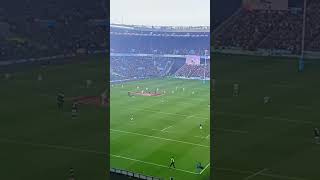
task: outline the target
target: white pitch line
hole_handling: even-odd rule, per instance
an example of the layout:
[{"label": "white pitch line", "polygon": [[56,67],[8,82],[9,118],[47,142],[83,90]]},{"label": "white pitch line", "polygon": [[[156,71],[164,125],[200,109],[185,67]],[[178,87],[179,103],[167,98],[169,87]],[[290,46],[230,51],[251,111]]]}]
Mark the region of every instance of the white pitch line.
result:
[{"label": "white pitch line", "polygon": [[243,134],[247,134],[250,132],[246,131],[236,130],[232,129],[218,128],[212,128],[215,130],[229,132]]},{"label": "white pitch line", "polygon": [[[172,96],[169,98],[176,98],[181,99],[185,99],[191,101],[189,100],[194,100],[202,102],[206,101],[207,99],[200,98],[190,97],[191,98],[187,97],[189,98],[176,96]],[[208,97],[210,97],[209,95]]]},{"label": "white pitch line", "polygon": [[277,117],[273,117],[267,116],[261,117],[257,116],[249,115],[234,113],[230,113],[219,111],[221,112],[214,112],[217,114],[223,114],[228,115],[235,116],[243,118],[250,118],[255,119],[260,118],[272,120],[277,121],[284,121],[293,123],[308,124],[315,125],[319,125],[319,123],[314,122],[310,121],[298,120],[294,120],[286,118]]},{"label": "white pitch line", "polygon": [[199,174],[201,174],[209,167],[210,163],[209,162],[206,166]]},{"label": "white pitch line", "polygon": [[[101,152],[92,150],[77,148],[65,146],[58,145],[54,145],[38,143],[32,143],[19,141],[7,139],[2,138],[1,137],[0,142],[5,143],[17,144],[22,145],[27,145],[32,146],[43,147],[52,149],[65,150],[82,152],[89,153],[105,155],[107,155],[107,153],[105,152]],[[134,159],[121,156],[113,155],[111,153],[111,156],[125,159],[143,163],[151,165],[153,165],[161,167],[168,168],[168,166],[161,165],[159,164],[142,161]],[[199,173],[194,172],[186,170],[180,169],[173,169],[175,170],[192,174],[194,174],[198,175]]]},{"label": "white pitch line", "polygon": [[193,137],[204,139],[206,139],[206,137],[202,136],[195,136]]},{"label": "white pitch line", "polygon": [[[262,173],[259,175],[264,176],[271,177],[279,179],[294,180],[309,180],[307,179],[296,177],[292,177],[280,175],[273,174],[267,173]],[[250,171],[240,170],[236,169],[226,168],[214,168],[215,170],[222,171],[227,171],[235,173],[244,174],[253,174],[256,172]]]},{"label": "white pitch line", "polygon": [[162,132],[174,126],[171,126],[173,125],[169,126],[161,130]]},{"label": "white pitch line", "polygon": [[[175,113],[171,113],[159,111],[152,110],[148,109],[136,108],[129,108],[132,109],[143,111],[147,111],[157,113],[171,115],[186,117],[188,117],[191,115],[180,114]],[[206,117],[196,115],[192,115],[193,116],[204,119],[211,119]]]},{"label": "white pitch line", "polygon": [[183,141],[171,139],[165,138],[154,136],[148,135],[132,132],[125,131],[113,129],[110,129],[110,131],[118,132],[127,134],[131,134],[141,136],[157,139],[165,140],[166,141],[177,142],[179,143],[192,145],[202,147],[210,148],[210,146],[194,143]]},{"label": "white pitch line", "polygon": [[[110,154],[110,156],[114,157],[128,160],[142,163],[146,164],[160,167],[169,169],[169,166],[167,166],[155,163],[144,161],[140,160],[127,157],[116,155]],[[199,175],[199,173],[194,172],[186,170],[175,168],[174,170],[188,173],[193,174]]]},{"label": "white pitch line", "polygon": [[246,178],[243,179],[246,180],[247,180],[252,178],[268,170],[268,169],[265,168],[251,175],[246,177]]},{"label": "white pitch line", "polygon": [[[151,129],[152,131],[156,131],[165,133],[178,134],[180,133],[178,133],[167,131],[163,131],[156,129]],[[193,137],[202,139],[206,139],[206,137],[202,136],[193,136]]]},{"label": "white pitch line", "polygon": [[263,118],[265,119],[274,120],[278,121],[276,120],[283,121],[298,123],[307,124],[315,125],[317,123],[310,121],[298,120],[294,120],[286,118],[278,118],[266,116],[266,117]]},{"label": "white pitch line", "polygon": [[308,180],[304,178],[294,177],[285,176],[272,174],[266,173],[262,173],[259,175],[264,176],[280,179],[295,180]]},{"label": "white pitch line", "polygon": [[66,146],[58,145],[45,144],[39,143],[35,143],[25,142],[8,139],[1,138],[0,141],[0,142],[4,143],[8,143],[22,145],[26,145],[40,147],[44,147],[54,149],[65,150],[74,151],[90,153],[106,155],[108,154],[105,152],[96,151],[87,149],[78,148]]}]

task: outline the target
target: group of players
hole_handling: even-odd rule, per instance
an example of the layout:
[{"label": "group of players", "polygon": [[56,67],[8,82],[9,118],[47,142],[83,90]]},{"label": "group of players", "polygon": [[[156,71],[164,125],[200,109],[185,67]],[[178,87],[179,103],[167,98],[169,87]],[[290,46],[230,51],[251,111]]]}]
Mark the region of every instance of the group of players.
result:
[{"label": "group of players", "polygon": [[[169,169],[170,168],[176,168],[175,164],[175,160],[173,156],[170,159]],[[204,169],[204,168],[199,161],[196,165],[196,168],[202,170],[200,169]],[[134,119],[134,115],[132,114],[130,114],[130,121],[133,121]],[[204,129],[203,128],[202,124],[199,125],[200,130]],[[131,97],[132,97],[130,93],[131,92],[128,92],[128,96]],[[161,101],[161,102],[165,102],[163,97]],[[192,94],[196,93],[193,90]],[[208,104],[209,109],[210,108],[210,104]],[[183,92],[185,89],[186,88],[183,88]],[[157,91],[160,89],[155,90]],[[177,91],[177,86],[176,89]],[[172,179],[174,178],[169,178]],[[122,86],[123,88],[123,85]],[[137,87],[138,89],[138,86]]]},{"label": "group of players", "polygon": [[[320,144],[320,130],[318,128],[314,128],[314,139],[316,144]],[[234,84],[233,87],[233,96],[239,96],[239,84]],[[264,99],[264,104],[268,104],[271,100],[272,99],[268,96],[265,96]]]},{"label": "group of players", "polygon": [[[59,92],[61,93],[58,93],[57,98],[57,102],[58,108],[59,110],[63,110],[65,99],[64,100],[65,96],[63,92]],[[73,102],[71,109],[71,115],[72,119],[76,119],[78,116],[78,104],[75,102]]]}]

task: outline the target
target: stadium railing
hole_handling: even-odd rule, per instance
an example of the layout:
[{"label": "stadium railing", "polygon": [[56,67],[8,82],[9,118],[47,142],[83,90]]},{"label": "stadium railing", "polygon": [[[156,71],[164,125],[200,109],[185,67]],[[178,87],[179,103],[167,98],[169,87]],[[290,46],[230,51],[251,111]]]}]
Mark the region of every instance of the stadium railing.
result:
[{"label": "stadium railing", "polygon": [[112,168],[110,168],[110,173],[113,174],[124,176],[126,176],[132,179],[136,179],[149,180],[164,180],[164,179],[156,177],[144,175],[142,174],[129,171],[120,169]]}]

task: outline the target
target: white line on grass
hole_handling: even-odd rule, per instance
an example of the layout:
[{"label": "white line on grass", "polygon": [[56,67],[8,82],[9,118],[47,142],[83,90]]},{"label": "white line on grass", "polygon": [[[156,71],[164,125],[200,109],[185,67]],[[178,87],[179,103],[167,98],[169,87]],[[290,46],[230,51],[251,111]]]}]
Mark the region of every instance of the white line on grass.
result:
[{"label": "white line on grass", "polygon": [[206,137],[202,136],[195,136],[193,137],[204,139],[206,139]]},{"label": "white line on grass", "polygon": [[278,179],[294,180],[308,180],[304,178],[294,177],[285,176],[272,174],[266,173],[262,173],[259,175],[264,176],[270,177]]},{"label": "white line on grass", "polygon": [[[188,117],[191,115],[180,114],[175,113],[171,113],[159,111],[147,109],[137,108],[131,108],[129,109],[133,109],[141,111],[147,111],[157,113],[171,115],[186,117]],[[201,116],[196,115],[192,115],[193,116],[204,119],[209,119],[209,118]]]},{"label": "white line on grass", "polygon": [[[308,180],[308,179],[296,177],[292,177],[291,175],[291,177],[287,176],[279,175],[267,173],[263,173],[259,174],[262,176],[271,177],[278,179],[295,180]],[[222,171],[227,171],[235,173],[244,174],[253,174],[256,172],[250,171],[240,170],[236,169],[226,168],[214,168],[215,170]]]},{"label": "white line on grass", "polygon": [[265,168],[251,175],[246,177],[246,178],[243,179],[246,180],[247,180],[252,178],[268,170],[268,169]]},{"label": "white line on grass", "polygon": [[[110,156],[114,157],[128,160],[142,163],[146,164],[160,167],[169,169],[169,166],[167,166],[159,164],[149,162],[135,159],[127,157],[116,155],[110,154]],[[194,174],[198,175],[199,173],[194,172],[186,170],[175,168],[174,170],[188,173],[193,174]]]},{"label": "white line on grass", "polygon": [[8,143],[22,145],[26,145],[40,147],[44,147],[53,149],[66,150],[82,152],[98,154],[104,155],[108,155],[107,154],[106,152],[102,152],[93,150],[78,148],[66,146],[58,145],[45,144],[39,143],[33,143],[21,141],[19,141],[8,139],[1,138],[0,141],[0,142],[4,143]]},{"label": "white line on grass", "polygon": [[[62,150],[75,151],[80,152],[97,154],[102,155],[107,155],[107,153],[105,152],[92,150],[79,148],[72,147],[60,145],[55,145],[39,143],[33,143],[22,141],[13,140],[5,138],[0,138],[0,142],[4,143],[8,143],[22,145],[26,145],[39,147],[43,147],[53,149]],[[259,175],[264,176],[271,177],[279,179],[294,180],[308,180],[308,179],[296,177],[292,177],[280,175],[273,174],[267,173],[262,173]],[[214,168],[217,170],[222,171],[226,171],[244,174],[252,174],[256,172],[249,171],[239,170],[227,168]],[[199,173],[189,172],[190,173],[194,174],[198,174]],[[181,170],[186,172],[188,172],[185,170]]]},{"label": "white line on grass", "polygon": [[294,107],[297,109],[308,110],[312,110],[313,108],[309,106],[298,105]]},{"label": "white line on grass", "polygon": [[[179,133],[168,131],[164,131],[156,129],[151,129],[151,130],[160,132],[165,133],[178,134],[179,134]],[[206,137],[202,136],[193,136],[193,137],[202,139],[206,139]]]},{"label": "white line on grass", "polygon": [[127,134],[131,134],[141,136],[157,139],[165,140],[166,141],[177,142],[179,143],[192,145],[202,147],[210,148],[210,146],[194,143],[183,141],[171,139],[165,138],[154,136],[148,135],[132,132],[125,131],[113,129],[110,129],[111,133],[112,131],[114,132],[118,132]]},{"label": "white line on grass", "polygon": [[171,126],[173,125],[169,126],[161,130],[162,131],[164,131],[174,126]]},{"label": "white line on grass", "polygon": [[209,134],[204,138],[207,139],[210,137],[210,134]]},{"label": "white line on grass", "polygon": [[[174,96],[170,96],[170,98],[176,98],[181,99],[185,99],[191,101],[189,100],[194,100],[203,102],[207,101],[207,99],[199,98],[194,98],[197,96],[193,97],[187,97],[189,98],[184,97]],[[209,95],[208,97],[210,97]]]},{"label": "white line on grass", "polygon": [[311,121],[298,120],[294,120],[286,118],[280,118],[265,116],[267,117],[263,117],[264,119],[275,120],[284,121],[298,123],[307,124],[316,125],[316,123]]},{"label": "white line on grass", "polygon": [[243,134],[247,134],[250,132],[246,131],[236,130],[232,129],[218,128],[212,128],[215,130],[229,132]]},{"label": "white line on grass", "polygon": [[206,166],[199,174],[201,174],[209,167],[210,163],[209,162]]},{"label": "white line on grass", "polygon": [[287,119],[289,118],[274,117],[266,116],[262,117],[250,115],[241,114],[235,113],[224,112],[220,111],[222,112],[216,112],[216,114],[223,114],[228,115],[235,116],[243,118],[249,118],[256,119],[261,118],[270,120],[279,121],[284,121],[288,122],[304,124],[318,125],[320,124],[312,121],[297,120]]}]

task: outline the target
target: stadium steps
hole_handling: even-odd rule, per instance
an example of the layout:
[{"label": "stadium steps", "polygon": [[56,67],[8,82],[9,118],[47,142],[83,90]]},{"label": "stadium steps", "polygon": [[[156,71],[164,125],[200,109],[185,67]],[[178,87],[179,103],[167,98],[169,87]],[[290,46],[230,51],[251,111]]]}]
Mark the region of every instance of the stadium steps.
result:
[{"label": "stadium steps", "polygon": [[228,26],[229,28],[229,25],[236,21],[239,14],[240,14],[242,10],[241,6],[239,9],[228,18],[227,19],[227,20],[223,22],[215,29],[213,33],[216,34],[218,34],[220,32],[224,32],[224,31]]},{"label": "stadium steps", "polygon": [[166,70],[165,75],[166,76],[167,74],[168,76],[174,64],[174,60],[169,66],[170,67]]}]

